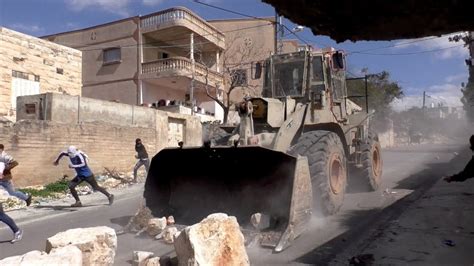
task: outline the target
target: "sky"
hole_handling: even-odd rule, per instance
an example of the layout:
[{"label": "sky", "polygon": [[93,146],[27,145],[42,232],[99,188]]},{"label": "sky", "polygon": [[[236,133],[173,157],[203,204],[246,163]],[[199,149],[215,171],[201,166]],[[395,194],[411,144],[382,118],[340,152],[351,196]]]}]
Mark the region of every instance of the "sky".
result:
[{"label": "sky", "polygon": [[[461,106],[460,98],[462,94],[460,90],[462,82],[467,83],[468,72],[464,61],[468,56],[468,49],[459,43],[453,43],[448,40],[449,35],[444,36],[410,40],[345,42],[337,43],[325,36],[316,36],[306,27],[303,31],[297,33],[298,37],[308,43],[320,48],[331,46],[345,51],[348,55],[347,61],[350,75],[360,75],[363,68],[368,68],[370,73],[375,73],[385,70],[391,74],[391,78],[399,83],[403,89],[405,96],[401,101],[397,101],[393,104],[394,110],[403,110],[415,106],[421,107],[423,91],[428,95],[427,103],[441,103],[451,106]],[[0,0],[0,25],[4,27],[35,36],[40,36],[84,28],[137,15],[144,15],[175,6],[183,6],[192,10],[204,19],[243,18],[241,16],[209,7],[189,0]],[[201,0],[206,3],[253,16],[274,16],[274,8],[258,0]],[[284,24],[291,29],[297,26],[285,19]],[[287,33],[288,38],[297,38]]]}]

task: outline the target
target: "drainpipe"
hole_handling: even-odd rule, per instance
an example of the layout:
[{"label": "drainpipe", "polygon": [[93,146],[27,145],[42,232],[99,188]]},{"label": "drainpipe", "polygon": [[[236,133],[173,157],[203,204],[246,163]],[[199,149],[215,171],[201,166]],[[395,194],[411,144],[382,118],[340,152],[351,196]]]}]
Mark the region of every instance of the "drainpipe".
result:
[{"label": "drainpipe", "polygon": [[216,72],[220,73],[220,52],[218,51],[216,51]]},{"label": "drainpipe", "polygon": [[138,35],[137,56],[137,64],[138,76],[137,74],[138,80],[138,104],[141,105],[143,104],[143,93],[142,74],[143,51],[143,41],[141,29],[141,18],[142,17],[138,16],[138,24],[137,22],[138,30]]},{"label": "drainpipe", "polygon": [[190,36],[190,58],[192,66],[192,76],[190,93],[191,109],[191,115],[195,114],[194,113],[194,88],[195,70],[194,49],[194,33],[191,33]]}]

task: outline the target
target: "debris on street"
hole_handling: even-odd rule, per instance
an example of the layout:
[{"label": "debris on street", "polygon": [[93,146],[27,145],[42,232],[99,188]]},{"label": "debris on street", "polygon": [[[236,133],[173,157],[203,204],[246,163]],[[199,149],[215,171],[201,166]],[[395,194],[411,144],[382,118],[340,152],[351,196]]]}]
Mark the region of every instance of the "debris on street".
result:
[{"label": "debris on street", "polygon": [[166,228],[167,224],[167,219],[164,217],[160,218],[153,218],[148,221],[147,228],[147,232],[150,236],[154,237],[159,234]]},{"label": "debris on street", "polygon": [[160,258],[153,255],[155,254],[151,252],[141,251],[134,251],[133,254],[133,260],[132,265],[135,266],[160,266],[159,262]]},{"label": "debris on street", "polygon": [[244,244],[244,237],[240,229],[236,218],[222,213],[218,213],[210,215],[199,223],[186,227],[176,239],[174,245],[178,260],[180,265],[249,265],[249,261]]},{"label": "debris on street", "polygon": [[61,232],[47,239],[46,244],[46,252],[49,253],[56,249],[68,246],[76,246],[82,253],[83,265],[113,265],[117,247],[117,237],[114,229],[104,226],[98,226],[100,227],[82,228],[77,228],[68,230],[64,232]]},{"label": "debris on street", "polygon": [[31,251],[23,255],[4,258],[5,259],[0,260],[0,265],[59,265],[80,266],[84,265],[83,262],[83,258],[81,250],[75,246],[65,246],[52,250],[49,254],[45,252],[41,251]]},{"label": "debris on street", "polygon": [[349,265],[366,266],[374,265],[375,260],[373,254],[362,254],[352,257],[349,261]]},{"label": "debris on street", "polygon": [[456,246],[455,242],[452,240],[444,240],[443,243],[447,246],[453,247]]},{"label": "debris on street", "polygon": [[178,229],[176,227],[172,226],[170,227],[166,227],[163,233],[162,237],[165,243],[169,244],[173,244],[175,240],[175,239],[179,233]]}]

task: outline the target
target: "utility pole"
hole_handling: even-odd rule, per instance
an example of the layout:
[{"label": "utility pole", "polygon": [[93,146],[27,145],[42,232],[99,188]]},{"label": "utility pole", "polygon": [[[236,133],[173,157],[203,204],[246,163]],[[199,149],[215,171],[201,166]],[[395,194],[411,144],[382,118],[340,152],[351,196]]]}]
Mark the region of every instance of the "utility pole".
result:
[{"label": "utility pole", "polygon": [[426,100],[425,102],[426,96],[426,91],[423,91],[423,102],[422,109],[425,109],[425,104]]},{"label": "utility pole", "polygon": [[190,57],[192,70],[192,77],[190,89],[190,93],[191,109],[191,115],[195,114],[194,113],[194,88],[195,72],[195,68],[194,49],[194,33],[191,33],[190,36]]},{"label": "utility pole", "polygon": [[274,54],[277,54],[278,52],[278,37],[279,17],[277,12],[275,9],[275,16],[274,33]]},{"label": "utility pole", "polygon": [[278,41],[278,54],[281,54],[283,49],[283,42],[284,32],[283,21],[283,17],[281,16],[279,16],[279,24],[278,22],[280,37]]}]

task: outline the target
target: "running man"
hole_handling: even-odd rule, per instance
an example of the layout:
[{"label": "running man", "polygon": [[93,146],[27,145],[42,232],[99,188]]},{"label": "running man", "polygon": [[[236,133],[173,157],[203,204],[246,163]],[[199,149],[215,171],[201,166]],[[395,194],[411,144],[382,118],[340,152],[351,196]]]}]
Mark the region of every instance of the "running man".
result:
[{"label": "running man", "polygon": [[137,137],[136,141],[135,148],[137,155],[135,156],[138,160],[134,168],[134,177],[133,182],[137,184],[137,173],[139,168],[144,165],[146,170],[146,174],[148,175],[149,165],[149,160],[147,152],[145,147],[142,143],[141,139]]},{"label": "running man", "polygon": [[107,197],[109,201],[109,205],[112,205],[114,200],[114,195],[109,193],[103,188],[98,185],[93,173],[90,169],[87,164],[87,155],[78,149],[74,146],[69,146],[66,152],[61,152],[58,157],[53,163],[56,167],[59,163],[60,159],[64,156],[68,156],[70,161],[69,167],[74,169],[77,173],[75,178],[69,182],[69,188],[76,202],[70,206],[73,207],[82,207],[82,204],[75,188],[76,186],[85,181],[91,185],[93,189],[98,191],[102,193]]},{"label": "running man", "polygon": [[5,213],[3,209],[2,203],[0,201],[0,221],[4,223],[12,230],[14,234],[14,238],[9,242],[14,243],[21,240],[23,235],[23,231],[20,229],[18,227],[12,218]]},{"label": "running man", "polygon": [[[13,219],[4,212],[2,202],[0,202],[0,221],[4,223],[11,229],[14,234],[14,237],[12,241],[11,239],[11,243],[14,243],[22,239],[23,233],[21,229],[19,229]],[[5,167],[5,163],[1,162],[0,163],[0,177],[4,176],[3,175],[2,172]]]},{"label": "running man", "polygon": [[12,176],[11,171],[14,167],[18,166],[18,162],[11,156],[4,151],[4,145],[0,143],[0,164],[1,162],[0,169],[0,187],[3,187],[9,194],[18,198],[25,201],[27,206],[30,206],[32,200],[32,196],[16,190],[13,185],[12,181]]}]

